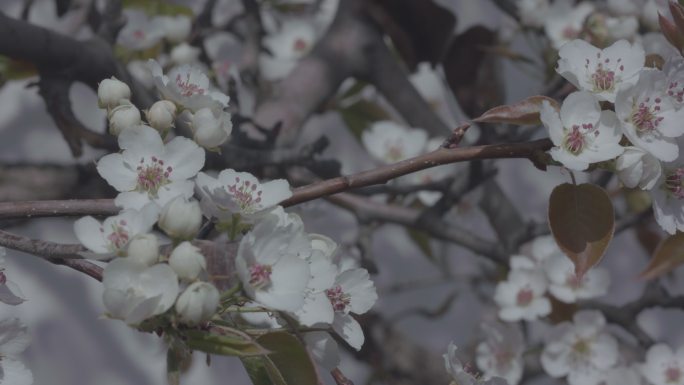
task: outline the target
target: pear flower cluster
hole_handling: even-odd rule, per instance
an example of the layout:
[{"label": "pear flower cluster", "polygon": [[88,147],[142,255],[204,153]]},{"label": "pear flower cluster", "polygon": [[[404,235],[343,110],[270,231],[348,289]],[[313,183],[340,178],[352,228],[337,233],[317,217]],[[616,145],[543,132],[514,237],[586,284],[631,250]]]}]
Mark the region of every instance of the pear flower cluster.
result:
[{"label": "pear flower cluster", "polygon": [[610,284],[610,276],[605,268],[595,267],[587,272],[581,279],[576,276],[574,266],[570,259],[560,250],[551,236],[536,238],[532,244],[532,257],[517,255],[511,257],[510,264],[511,269],[506,280],[500,282],[496,288],[494,299],[499,308],[499,316],[503,321],[512,322],[523,320],[528,321],[533,321],[546,316],[551,312],[551,303],[548,295],[553,296],[556,300],[566,303],[574,303],[580,300],[591,299],[604,295],[607,291]]},{"label": "pear flower cluster", "polygon": [[[684,229],[684,198],[682,177],[684,170],[680,155],[680,150],[684,128],[681,124],[684,114],[682,107],[684,60],[679,54],[668,57],[662,69],[644,68],[645,52],[640,44],[620,40],[605,49],[599,49],[582,40],[573,40],[560,47],[557,72],[580,90],[567,96],[558,112],[546,102],[541,108],[540,116],[555,146],[549,151],[552,158],[569,169],[581,171],[588,169],[590,165],[603,162],[614,169],[622,183],[629,188],[639,188],[650,192],[653,202],[653,210],[658,224],[671,235]],[[600,103],[611,102],[609,110],[602,108]]]},{"label": "pear flower cluster", "polygon": [[[364,334],[354,316],[367,312],[377,300],[375,287],[366,270],[339,261],[336,242],[326,236],[307,233],[299,215],[286,212],[279,204],[293,195],[289,183],[281,179],[262,182],[249,173],[226,169],[217,173],[204,170],[206,150],[214,150],[226,140],[230,132],[230,114],[224,111],[230,101],[226,95],[209,87],[208,77],[194,66],[180,66],[165,75],[157,62],[149,63],[161,99],[145,111],[145,123],[139,113],[134,120],[125,115],[134,108],[129,87],[115,78],[101,82],[98,94],[101,107],[109,111],[110,132],[117,136],[120,152],[103,156],[97,163],[97,171],[118,193],[114,201],[122,211],[101,221],[89,216],[78,219],[74,225],[75,235],[87,250],[81,253],[84,257],[108,262],[103,273],[103,299],[107,316],[144,330],[155,325],[179,325],[202,328],[219,319],[223,310],[221,293],[212,282],[203,243],[196,240],[204,225],[227,235],[230,241],[239,242],[235,263],[237,289],[228,298],[241,293],[253,302],[237,301],[237,307],[256,307],[272,313],[270,326],[282,325],[279,314],[288,315],[302,326],[331,330],[358,351],[364,343]],[[305,336],[312,354],[325,367],[333,370],[339,363],[336,343],[328,332],[318,331]],[[193,138],[172,135],[172,129],[176,120],[185,118],[193,131]]]}]

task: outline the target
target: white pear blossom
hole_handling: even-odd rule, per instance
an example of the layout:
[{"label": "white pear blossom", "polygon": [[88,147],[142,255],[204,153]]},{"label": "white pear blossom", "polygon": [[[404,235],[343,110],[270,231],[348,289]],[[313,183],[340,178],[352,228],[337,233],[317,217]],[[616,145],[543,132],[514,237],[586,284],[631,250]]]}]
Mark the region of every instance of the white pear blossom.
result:
[{"label": "white pear blossom", "polygon": [[586,18],[596,9],[592,3],[585,1],[575,4],[574,0],[555,0],[552,4],[547,13],[544,22],[545,31],[552,44],[555,49],[559,49],[566,43],[579,37],[584,25]]},{"label": "white pear blossom", "polygon": [[464,365],[456,355],[457,347],[452,341],[448,346],[447,351],[443,356],[446,370],[451,376],[453,380],[452,383],[459,385],[509,385],[505,379],[498,377],[494,377],[485,381],[480,378],[475,371],[474,367],[469,364]]},{"label": "white pear blossom", "polygon": [[181,43],[173,48],[170,53],[170,57],[171,61],[177,65],[191,64],[197,62],[199,56],[201,52],[200,48],[191,46],[187,43]]},{"label": "white pear blossom", "polygon": [[599,311],[592,311],[584,310],[576,313],[573,317],[573,323],[567,322],[556,325],[549,334],[549,338],[541,355],[541,363],[544,370],[553,378],[566,377],[569,385],[582,385],[596,383],[602,372],[614,366],[618,359],[618,344],[616,338],[604,331],[605,319]]},{"label": "white pear blossom", "polygon": [[0,247],[0,302],[9,305],[18,305],[24,302],[25,300],[19,287],[12,281],[8,279],[5,266],[6,264],[5,258],[6,252],[5,248]]},{"label": "white pear blossom", "polygon": [[212,149],[217,148],[227,140],[232,130],[232,125],[231,114],[225,111],[219,110],[215,108],[202,108],[193,114],[190,124],[194,134],[193,138],[199,145],[208,149]]},{"label": "white pear blossom", "polygon": [[178,195],[190,197],[193,191],[193,182],[187,179],[194,177],[204,165],[205,155],[204,150],[191,140],[183,137],[177,137],[165,144],[157,131],[148,126],[136,126],[128,129],[121,133],[118,139],[119,146],[124,152],[104,156],[97,162],[97,169],[101,176],[113,187],[120,192],[115,201],[116,206],[127,208],[139,208],[151,201],[162,207]]},{"label": "white pear blossom", "polygon": [[178,298],[176,302],[175,309],[179,316],[181,321],[190,325],[196,325],[208,321],[215,314],[219,304],[220,295],[215,286],[209,283],[208,282],[195,282],[188,286]]},{"label": "white pear blossom", "polygon": [[502,320],[510,322],[525,320],[531,321],[547,315],[551,312],[551,305],[549,300],[545,295],[548,283],[542,270],[537,268],[531,260],[521,256],[514,256],[511,260],[512,268],[506,280],[499,283],[496,288],[494,299],[499,307],[499,316]]},{"label": "white pear blossom", "polygon": [[511,385],[516,385],[520,382],[523,372],[523,368],[524,364],[522,355],[525,349],[525,345],[524,338],[517,324],[507,324],[497,322],[492,324],[487,323],[483,325],[483,331],[486,337],[485,340],[478,345],[476,350],[477,354],[476,359],[477,366],[483,371],[483,376],[486,380],[497,376],[503,378]]},{"label": "white pear blossom", "polygon": [[293,224],[281,226],[277,215],[267,215],[241,240],[235,262],[238,275],[248,296],[270,308],[286,311],[297,311],[304,303],[305,292],[310,276],[309,264],[304,260],[311,252],[311,245],[309,239],[300,227]]},{"label": "white pear blossom", "polygon": [[661,162],[649,153],[637,147],[631,146],[625,148],[624,153],[617,158],[616,165],[616,172],[621,182],[628,188],[636,188],[637,186],[644,190],[648,190],[652,189],[660,178],[662,171]]},{"label": "white pear blossom", "polygon": [[673,100],[667,94],[666,78],[662,71],[655,70],[642,70],[639,81],[633,86],[618,92],[615,103],[615,110],[623,128],[624,133],[633,144],[647,151],[657,158],[663,161],[672,161],[678,157],[679,153],[675,138],[684,134],[684,127],[681,123],[684,119],[684,109],[676,110]]},{"label": "white pear blossom", "polygon": [[29,385],[33,384],[33,376],[30,370],[25,367],[18,357],[28,346],[31,340],[27,330],[26,326],[21,323],[18,318],[7,318],[0,321],[0,384],[15,385]]},{"label": "white pear blossom", "polygon": [[132,209],[125,209],[115,216],[108,217],[101,223],[91,216],[82,217],[74,223],[74,231],[77,238],[91,253],[81,253],[88,258],[105,259],[114,256],[124,256],[128,242],[138,235],[148,233],[159,217],[159,209],[153,204],[144,205],[140,210]]},{"label": "white pear blossom", "polygon": [[644,68],[645,56],[643,48],[637,44],[632,44],[625,40],[620,40],[602,50],[580,39],[576,39],[562,46],[559,52],[559,59],[556,71],[570,82],[581,90],[593,92],[599,100],[614,102],[618,90],[622,87],[635,84],[639,77],[640,71]]},{"label": "white pear blossom", "polygon": [[158,262],[159,258],[159,242],[156,235],[150,233],[146,234],[142,234],[135,237],[130,241],[127,247],[127,258],[147,266],[151,266]]},{"label": "white pear blossom", "polygon": [[544,267],[549,283],[548,290],[554,297],[563,302],[568,303],[573,303],[580,300],[596,298],[606,294],[610,284],[610,274],[604,267],[594,267],[584,274],[581,280],[575,275],[575,267],[571,260],[563,254],[556,254],[544,263]]},{"label": "white pear blossom", "polygon": [[174,125],[177,109],[174,103],[166,100],[161,100],[154,103],[146,113],[146,118],[149,125],[161,132],[164,132]]},{"label": "white pear blossom", "polygon": [[175,239],[193,239],[198,232],[202,223],[202,212],[198,201],[192,198],[188,199],[184,196],[180,195],[169,201],[163,208],[159,220],[159,226],[166,234]]},{"label": "white pear blossom", "polygon": [[154,81],[155,86],[164,99],[172,101],[177,104],[194,111],[207,107],[223,109],[227,106],[230,100],[228,96],[218,91],[211,90],[209,79],[198,67],[190,65],[182,65],[171,70],[168,75],[164,75],[161,66],[155,61],[151,59],[147,63],[151,71]]},{"label": "white pear blossom", "polygon": [[110,79],[105,79],[100,82],[98,86],[98,106],[101,108],[106,108],[110,109],[118,106],[121,100],[128,100],[131,96],[131,92],[128,85],[112,76]]},{"label": "white pear blossom", "polygon": [[108,114],[109,126],[109,130],[110,134],[117,136],[124,130],[141,124],[141,114],[137,107],[133,105],[130,101],[122,99],[118,106],[114,107]]},{"label": "white pear blossom", "polygon": [[149,318],[163,313],[173,306],[179,291],[178,277],[167,264],[157,264],[150,267],[128,258],[118,258],[108,263],[103,272],[103,285],[104,289],[103,300],[108,315],[113,318],[120,319],[131,325],[137,324]]},{"label": "white pear blossom", "polygon": [[[365,269],[351,269],[340,273],[336,278],[333,286],[325,291],[325,293],[329,301],[329,306],[325,311],[334,311],[334,318],[332,324],[333,330],[351,346],[358,351],[364,343],[364,336],[361,327],[358,323],[349,313],[362,314],[368,311],[374,304],[378,297],[373,283],[370,279],[368,273]],[[321,307],[320,311],[324,311]]]},{"label": "white pear blossom", "polygon": [[134,78],[143,86],[148,89],[154,88],[154,81],[151,70],[145,61],[141,60],[132,60],[127,63],[126,67],[133,78]]},{"label": "white pear blossom", "polygon": [[362,142],[368,152],[376,159],[384,163],[394,163],[402,160],[420,155],[423,151],[427,143],[428,137],[424,130],[405,127],[391,121],[380,121],[374,123],[370,128],[362,133]]},{"label": "white pear blossom", "polygon": [[259,59],[260,73],[268,80],[277,80],[286,76],[295,66],[298,60],[311,50],[315,42],[316,34],[314,27],[308,20],[298,19],[284,22],[278,30],[264,37],[262,43],[270,53],[260,55]]},{"label": "white pear blossom", "polygon": [[282,179],[261,183],[251,174],[244,172],[237,172],[231,169],[227,169],[220,172],[216,179],[200,171],[196,179],[197,189],[201,199],[200,203],[205,215],[209,217],[214,217],[224,222],[230,221],[235,214],[239,214],[244,222],[253,223],[266,214],[282,201],[292,196],[289,184],[286,180]]},{"label": "white pear blossom", "polygon": [[570,169],[580,171],[584,170],[592,163],[609,160],[621,154],[624,150],[619,144],[622,134],[615,114],[611,111],[602,111],[597,98],[592,94],[586,91],[580,91],[571,94],[564,100],[559,113],[548,102],[544,102],[540,111],[540,118],[544,125],[548,128],[550,137],[555,146],[550,151],[552,158]]},{"label": "white pear blossom", "polygon": [[190,281],[198,279],[201,273],[206,270],[206,260],[199,248],[194,246],[190,242],[186,241],[176,246],[170,254],[168,263],[181,280]]},{"label": "white pear blossom", "polygon": [[643,377],[647,379],[650,384],[657,385],[680,385],[684,384],[684,347],[680,347],[675,352],[670,346],[660,343],[650,347],[646,355],[646,362],[640,366],[640,370]]},{"label": "white pear blossom", "polygon": [[149,18],[142,10],[126,9],[124,12],[127,21],[126,25],[122,28],[117,37],[117,43],[128,49],[136,51],[148,49],[160,42],[164,34],[163,24],[156,18]]},{"label": "white pear blossom", "polygon": [[653,210],[655,218],[660,227],[670,234],[675,234],[676,230],[684,231],[684,162],[677,160],[677,161],[662,164],[662,173],[655,185],[650,191],[653,203]]},{"label": "white pear blossom", "polygon": [[337,249],[337,244],[331,239],[325,236],[317,234],[310,234],[309,237],[312,251],[306,260],[309,265],[309,269],[311,274],[305,293],[305,298],[303,306],[294,313],[300,323],[306,326],[312,326],[318,323],[331,324],[334,319],[334,311],[326,292],[329,289],[334,286],[338,269],[332,262],[333,257]]},{"label": "white pear blossom", "polygon": [[155,17],[156,21],[161,25],[163,36],[166,40],[172,43],[179,43],[185,41],[190,35],[192,27],[192,21],[189,16],[183,15],[177,15],[175,16],[159,16]]},{"label": "white pear blossom", "polygon": [[550,5],[549,0],[518,0],[517,3],[518,13],[522,25],[530,27],[543,27],[546,18],[549,11]]}]

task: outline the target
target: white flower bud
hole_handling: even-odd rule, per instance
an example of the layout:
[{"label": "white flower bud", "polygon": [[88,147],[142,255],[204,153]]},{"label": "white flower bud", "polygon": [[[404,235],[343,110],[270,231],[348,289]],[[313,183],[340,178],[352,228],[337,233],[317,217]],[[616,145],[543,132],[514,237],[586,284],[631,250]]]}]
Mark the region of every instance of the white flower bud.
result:
[{"label": "white flower bud", "polygon": [[150,126],[160,131],[164,131],[173,126],[175,120],[176,110],[176,106],[173,102],[166,100],[161,100],[154,103],[146,113],[146,118]]},{"label": "white flower bud", "polygon": [[129,243],[127,249],[127,253],[128,259],[133,260],[147,266],[150,266],[158,262],[159,256],[159,243],[157,237],[153,234],[147,233],[149,234],[141,234],[132,239]]},{"label": "white flower bud", "polygon": [[198,278],[202,271],[206,269],[206,262],[205,257],[201,254],[200,249],[194,246],[189,242],[185,241],[178,245],[172,252],[168,260],[169,265],[181,280],[192,281]]},{"label": "white flower bud", "polygon": [[130,99],[131,93],[129,86],[125,83],[120,81],[114,77],[109,78],[111,79],[105,79],[101,81],[98,87],[98,106],[101,108],[112,108],[118,105],[121,99]]},{"label": "white flower bud", "polygon": [[214,110],[210,108],[201,108],[193,115],[191,124],[194,131],[194,140],[201,146],[209,149],[218,147],[226,141],[232,129],[232,123],[230,114],[226,112]]},{"label": "white flower bud", "polygon": [[127,100],[122,100],[120,104],[111,110],[108,115],[109,121],[109,132],[113,135],[117,136],[124,130],[130,127],[136,126],[141,123],[141,114],[137,107],[135,106]]},{"label": "white flower bud", "polygon": [[180,239],[192,239],[198,232],[202,222],[202,214],[198,200],[192,199],[188,200],[183,196],[178,196],[166,204],[163,209],[158,223],[159,227],[168,235],[173,238]]},{"label": "white flower bud", "polygon": [[182,321],[192,325],[201,323],[210,320],[215,313],[219,304],[220,296],[218,291],[212,284],[205,282],[195,282],[189,286],[178,298],[176,302],[175,308]]},{"label": "white flower bud", "polygon": [[181,43],[173,48],[170,53],[170,57],[171,61],[178,65],[189,64],[193,63],[197,61],[200,54],[200,49],[192,46],[186,43]]}]

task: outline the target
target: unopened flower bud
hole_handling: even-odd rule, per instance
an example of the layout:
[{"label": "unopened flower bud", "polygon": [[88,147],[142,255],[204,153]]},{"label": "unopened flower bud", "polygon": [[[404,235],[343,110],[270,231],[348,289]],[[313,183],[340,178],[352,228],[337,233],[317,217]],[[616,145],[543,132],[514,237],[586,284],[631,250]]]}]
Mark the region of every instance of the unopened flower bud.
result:
[{"label": "unopened flower bud", "polygon": [[150,266],[158,262],[159,256],[159,245],[157,237],[153,234],[141,234],[132,239],[129,243],[127,249],[127,255],[129,259],[139,262],[145,265]]},{"label": "unopened flower bud", "polygon": [[193,325],[208,321],[214,315],[219,304],[220,296],[218,291],[212,284],[205,282],[195,282],[189,286],[178,298],[176,302],[175,309],[182,321],[188,324]]},{"label": "unopened flower bud", "polygon": [[180,239],[192,239],[198,232],[202,222],[202,213],[198,201],[194,199],[189,200],[182,196],[178,196],[166,204],[163,209],[158,223],[160,228],[168,235],[173,238]]},{"label": "unopened flower bud", "polygon": [[141,122],[141,114],[137,107],[135,106],[127,100],[122,100],[120,105],[112,109],[108,115],[109,121],[109,132],[113,135],[117,136],[124,130],[131,127],[139,125]]},{"label": "unopened flower bud", "polygon": [[161,100],[154,103],[146,113],[146,118],[150,126],[160,131],[164,131],[171,127],[174,123],[176,112],[176,107],[173,102],[166,100]]},{"label": "unopened flower bud", "polygon": [[197,61],[200,54],[200,49],[192,46],[186,43],[181,43],[173,48],[170,53],[170,58],[172,62],[178,65],[189,64],[193,63]]},{"label": "unopened flower bud", "polygon": [[205,257],[201,254],[200,249],[194,246],[189,242],[185,241],[178,245],[172,252],[168,260],[169,265],[176,273],[181,280],[192,281],[198,278],[201,273],[206,269],[206,262]]},{"label": "unopened flower bud", "polygon": [[125,83],[120,81],[114,77],[109,78],[111,79],[105,79],[100,82],[98,88],[98,106],[101,108],[112,108],[118,106],[121,99],[130,99],[131,93],[129,86]]},{"label": "unopened flower bud", "polygon": [[218,147],[226,141],[232,129],[232,123],[230,114],[222,111],[217,111],[210,108],[201,108],[193,115],[191,124],[194,131],[194,140],[201,146],[209,149]]}]

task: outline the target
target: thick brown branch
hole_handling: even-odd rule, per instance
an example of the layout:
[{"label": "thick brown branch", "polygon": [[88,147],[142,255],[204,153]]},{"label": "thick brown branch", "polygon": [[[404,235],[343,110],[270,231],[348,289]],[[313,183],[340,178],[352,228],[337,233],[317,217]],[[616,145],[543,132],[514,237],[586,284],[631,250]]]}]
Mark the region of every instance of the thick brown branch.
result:
[{"label": "thick brown branch", "polygon": [[537,153],[545,151],[552,147],[552,143],[548,138],[534,141],[519,143],[488,145],[463,148],[449,149],[441,148],[432,152],[399,162],[356,174],[327,180],[296,189],[292,197],[281,204],[285,207],[290,206],[333,194],[357,188],[378,184],[382,184],[394,178],[439,165],[481,159],[518,158],[534,158]]},{"label": "thick brown branch", "polygon": [[49,259],[53,258],[64,259],[81,259],[84,258],[77,253],[87,251],[81,244],[61,244],[52,242],[33,239],[19,235],[0,230],[0,246],[6,247],[11,249],[20,251]]}]

